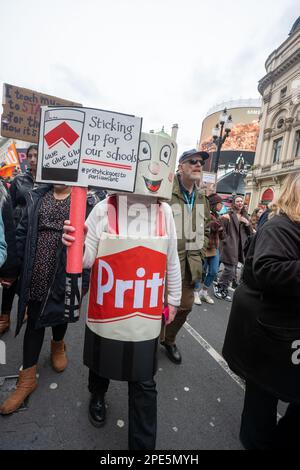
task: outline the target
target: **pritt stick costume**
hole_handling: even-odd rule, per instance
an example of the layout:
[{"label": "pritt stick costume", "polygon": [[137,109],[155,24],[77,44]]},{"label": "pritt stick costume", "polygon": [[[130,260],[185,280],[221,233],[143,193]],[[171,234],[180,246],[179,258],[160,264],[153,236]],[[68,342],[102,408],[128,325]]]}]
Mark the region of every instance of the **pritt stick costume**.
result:
[{"label": "pritt stick costume", "polygon": [[[142,132],[139,150],[137,176],[134,194],[124,195],[113,195],[96,206],[87,220],[88,232],[85,244],[84,267],[92,267],[91,281],[84,350],[84,363],[99,376],[118,380],[133,381],[144,381],[153,379],[156,368],[156,352],[161,323],[166,287],[168,292],[167,303],[174,306],[179,306],[181,297],[181,279],[177,248],[176,232],[171,209],[168,204],[160,201],[171,199],[173,181],[175,169],[177,146],[175,140],[163,132],[146,134]],[[164,285],[167,273],[168,285]]]}]

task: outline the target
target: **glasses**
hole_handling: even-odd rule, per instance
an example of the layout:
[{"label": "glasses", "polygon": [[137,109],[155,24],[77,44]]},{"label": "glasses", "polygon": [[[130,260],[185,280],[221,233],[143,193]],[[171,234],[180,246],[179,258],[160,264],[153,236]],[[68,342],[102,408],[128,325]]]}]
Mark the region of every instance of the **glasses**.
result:
[{"label": "glasses", "polygon": [[190,159],[186,161],[186,163],[190,163],[189,164],[194,166],[198,164],[199,162],[201,166],[204,166],[205,162],[203,160],[195,159]]}]

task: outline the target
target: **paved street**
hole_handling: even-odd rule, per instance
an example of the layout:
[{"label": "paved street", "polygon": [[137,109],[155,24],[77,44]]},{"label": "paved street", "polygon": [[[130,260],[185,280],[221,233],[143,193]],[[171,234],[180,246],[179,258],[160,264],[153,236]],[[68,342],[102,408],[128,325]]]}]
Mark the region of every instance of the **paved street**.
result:
[{"label": "paved street", "polygon": [[[158,426],[157,449],[162,450],[184,449],[188,450],[217,449],[241,449],[238,437],[240,415],[243,401],[243,391],[240,385],[218,364],[216,352],[220,354],[230,307],[230,303],[217,301],[214,306],[209,305],[195,306],[189,318],[187,327],[182,330],[178,343],[183,356],[183,363],[179,367],[167,360],[163,347],[159,351],[159,370],[156,377],[158,389]],[[0,416],[0,449],[74,449],[127,450],[127,383],[112,382],[107,396],[108,408],[107,424],[101,429],[94,428],[90,423],[87,416],[89,393],[87,389],[87,370],[82,364],[84,320],[83,315],[79,323],[69,326],[66,338],[68,350],[69,366],[63,374],[54,373],[50,365],[49,358],[51,330],[48,328],[39,364],[39,387],[29,399],[26,409],[7,417]],[[0,365],[0,377],[15,375],[21,364],[21,356],[23,331],[15,340],[12,331],[2,337],[7,346],[7,365]],[[3,398],[5,384],[0,389],[0,397]]]}]

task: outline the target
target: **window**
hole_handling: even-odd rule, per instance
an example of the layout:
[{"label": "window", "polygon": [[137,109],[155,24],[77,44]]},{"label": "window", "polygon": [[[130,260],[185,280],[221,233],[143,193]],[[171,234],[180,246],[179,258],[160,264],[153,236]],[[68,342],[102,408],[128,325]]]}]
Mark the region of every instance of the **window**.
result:
[{"label": "window", "polygon": [[300,130],[298,130],[296,134],[296,149],[295,158],[300,157]]},{"label": "window", "polygon": [[274,141],[273,146],[273,163],[275,163],[279,162],[280,158],[280,156],[283,140],[282,138],[279,139]]},{"label": "window", "polygon": [[280,99],[284,99],[286,97],[287,93],[287,86],[285,87],[282,89],[281,88],[280,95]]}]

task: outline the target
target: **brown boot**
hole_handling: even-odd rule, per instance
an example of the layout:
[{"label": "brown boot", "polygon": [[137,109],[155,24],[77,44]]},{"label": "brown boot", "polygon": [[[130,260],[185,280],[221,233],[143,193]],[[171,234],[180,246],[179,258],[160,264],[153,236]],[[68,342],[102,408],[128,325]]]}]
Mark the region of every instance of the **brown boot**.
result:
[{"label": "brown boot", "polygon": [[7,314],[1,314],[0,317],[0,334],[2,334],[9,330],[10,324],[10,316]]},{"label": "brown boot", "polygon": [[14,412],[21,406],[25,399],[27,397],[37,388],[37,384],[36,373],[37,365],[31,367],[24,370],[20,371],[16,389],[4,403],[0,407],[0,414],[6,415]]},{"label": "brown boot", "polygon": [[53,369],[57,372],[63,372],[67,366],[68,362],[65,350],[66,349],[64,341],[56,341],[52,340],[51,343],[51,362]]}]

